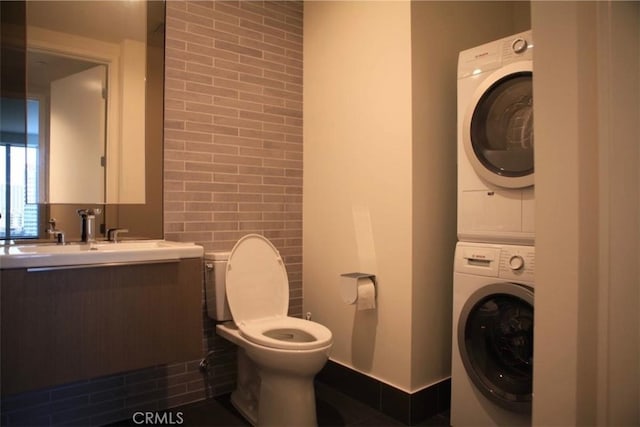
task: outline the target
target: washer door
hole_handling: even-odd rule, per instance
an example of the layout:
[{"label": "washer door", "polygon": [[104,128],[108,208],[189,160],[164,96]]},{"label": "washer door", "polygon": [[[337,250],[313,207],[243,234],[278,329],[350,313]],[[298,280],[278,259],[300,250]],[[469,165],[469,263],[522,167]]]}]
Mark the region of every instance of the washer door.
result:
[{"label": "washer door", "polygon": [[530,412],[532,399],[533,354],[533,292],[530,288],[512,283],[496,283],[481,288],[471,295],[463,307],[458,324],[458,344],[461,358],[467,373],[477,389],[481,392],[492,402],[508,410],[516,412]]},{"label": "washer door", "polygon": [[463,142],[466,154],[474,169],[480,177],[500,187],[513,188],[521,188],[533,185],[534,173],[532,66],[532,61],[522,61],[505,66],[488,76],[477,89],[472,98],[463,123]]}]

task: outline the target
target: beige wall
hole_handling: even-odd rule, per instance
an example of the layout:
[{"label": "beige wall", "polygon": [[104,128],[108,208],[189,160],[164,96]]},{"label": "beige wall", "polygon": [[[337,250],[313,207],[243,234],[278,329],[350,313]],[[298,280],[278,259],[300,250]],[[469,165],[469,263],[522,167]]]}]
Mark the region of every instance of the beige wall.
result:
[{"label": "beige wall", "polygon": [[[335,334],[331,359],[403,388],[410,387],[411,301],[411,64],[410,2],[307,2],[305,6],[304,142],[304,276],[304,311],[312,311],[314,319],[326,325]],[[357,271],[375,274],[378,280],[378,307],[375,311],[356,313],[353,306],[342,304],[338,287],[340,274]]]},{"label": "beige wall", "polygon": [[[507,2],[397,2],[305,2],[304,142],[304,309],[332,330],[335,340],[331,359],[411,393],[450,376],[452,260],[456,237],[455,124],[457,52],[528,28],[519,28],[515,22],[528,22],[528,10]],[[378,279],[378,308],[372,312],[360,312],[341,302],[338,286],[340,274],[355,271],[374,273]]]},{"label": "beige wall", "polygon": [[417,390],[450,375],[453,252],[456,239],[456,76],[458,52],[530,28],[529,2],[479,2],[419,1],[412,3],[411,27],[412,35],[412,113],[413,117],[412,166],[412,313],[410,326],[412,330],[412,375],[411,390]]},{"label": "beige wall", "polygon": [[[597,189],[596,127],[593,104],[595,86],[594,65],[587,63],[587,68],[581,69],[577,41],[583,36],[585,44],[593,48],[594,38],[585,33],[585,27],[579,35],[575,4],[565,3],[563,8],[556,7],[545,12],[542,21],[537,20],[545,7],[534,3],[532,17],[536,42],[536,80],[534,86],[535,103],[537,226],[536,293],[534,394],[534,424],[579,425],[578,405],[584,411],[593,411],[595,406],[593,381],[578,398],[577,384],[580,374],[595,370],[594,351],[595,337],[579,337],[579,325],[590,326],[594,332],[596,308],[593,300],[597,270],[581,269],[581,259],[590,260],[593,266],[598,256],[594,233],[598,228],[592,216],[597,209],[597,192],[585,193],[586,188]],[[591,97],[585,109],[579,108],[580,96]],[[581,176],[589,170],[593,172],[590,182],[582,182]],[[581,236],[581,229],[591,228],[589,235]],[[562,68],[557,60],[558,51],[562,52]],[[588,26],[592,28],[594,17],[590,13]],[[587,132],[579,129],[581,118]],[[580,346],[586,350],[582,355],[576,351]],[[594,380],[592,375],[585,375],[584,379]],[[584,218],[578,211],[586,208]],[[584,415],[593,421],[593,414]],[[556,40],[559,32],[566,33]],[[594,320],[585,316],[589,312]]]},{"label": "beige wall", "polygon": [[534,79],[536,151],[536,208],[537,228],[535,353],[533,425],[639,425],[640,340],[639,239],[640,234],[638,125],[640,116],[640,7],[637,2],[611,3],[585,2],[533,2],[532,17],[536,51]]}]

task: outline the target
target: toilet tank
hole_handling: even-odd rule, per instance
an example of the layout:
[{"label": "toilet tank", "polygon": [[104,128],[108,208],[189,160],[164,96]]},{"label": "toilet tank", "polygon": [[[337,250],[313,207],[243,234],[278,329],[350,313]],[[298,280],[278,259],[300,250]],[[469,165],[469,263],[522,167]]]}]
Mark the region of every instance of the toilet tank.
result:
[{"label": "toilet tank", "polygon": [[225,279],[225,271],[227,262],[230,252],[209,252],[204,254],[205,274],[205,298],[208,316],[212,319],[219,321],[233,320],[228,304],[226,296]]}]

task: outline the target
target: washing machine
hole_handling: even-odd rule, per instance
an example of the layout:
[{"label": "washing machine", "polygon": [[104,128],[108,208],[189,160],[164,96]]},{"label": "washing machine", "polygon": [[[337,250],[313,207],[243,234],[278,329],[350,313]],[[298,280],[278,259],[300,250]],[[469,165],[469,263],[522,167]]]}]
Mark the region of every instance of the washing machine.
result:
[{"label": "washing machine", "polygon": [[510,426],[531,425],[533,361],[534,289],[535,250],[533,246],[524,246],[463,242],[459,242],[456,247],[454,263],[451,400],[451,425],[455,427],[462,426]]},{"label": "washing machine", "polygon": [[458,78],[457,82],[458,104],[458,155],[458,240],[534,245],[534,167],[533,108],[532,78],[533,74],[533,44],[531,32],[527,31],[460,52],[458,60]]}]

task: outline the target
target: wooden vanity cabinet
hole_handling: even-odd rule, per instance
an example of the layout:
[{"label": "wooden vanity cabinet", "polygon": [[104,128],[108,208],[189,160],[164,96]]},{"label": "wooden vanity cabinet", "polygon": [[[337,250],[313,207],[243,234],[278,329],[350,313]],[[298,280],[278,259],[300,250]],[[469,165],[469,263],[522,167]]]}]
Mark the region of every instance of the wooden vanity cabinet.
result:
[{"label": "wooden vanity cabinet", "polygon": [[161,263],[31,271],[27,269],[10,269],[0,271],[1,392],[5,395],[162,364],[195,359],[202,356],[202,261],[199,257]]}]

